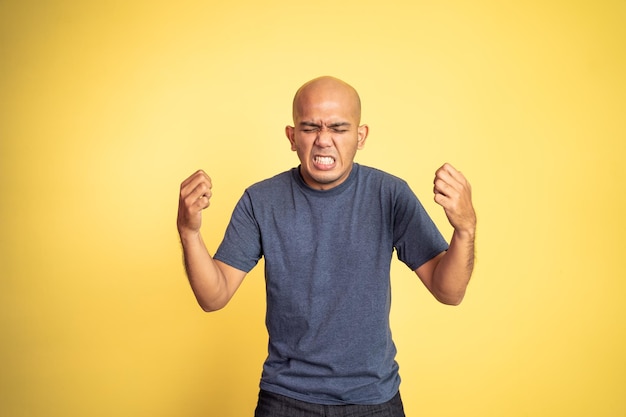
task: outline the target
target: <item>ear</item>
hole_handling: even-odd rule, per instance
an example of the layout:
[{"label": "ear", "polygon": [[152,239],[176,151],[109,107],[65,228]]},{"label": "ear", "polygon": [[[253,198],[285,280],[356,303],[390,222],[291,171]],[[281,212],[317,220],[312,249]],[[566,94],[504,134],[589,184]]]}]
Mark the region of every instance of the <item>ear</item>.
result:
[{"label": "ear", "polygon": [[369,132],[369,128],[368,125],[364,124],[359,126],[357,130],[358,140],[357,149],[360,149],[359,150],[363,148]]},{"label": "ear", "polygon": [[294,136],[295,128],[291,126],[286,126],[285,131],[285,133],[291,145],[291,149],[292,151],[296,151],[295,141]]}]

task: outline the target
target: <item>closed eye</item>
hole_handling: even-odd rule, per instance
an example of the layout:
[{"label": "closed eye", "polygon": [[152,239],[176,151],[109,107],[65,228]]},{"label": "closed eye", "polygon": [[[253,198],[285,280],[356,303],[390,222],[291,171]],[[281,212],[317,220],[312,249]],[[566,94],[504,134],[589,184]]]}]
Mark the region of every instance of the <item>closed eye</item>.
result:
[{"label": "closed eye", "polygon": [[320,130],[321,126],[313,123],[306,122],[301,122],[303,123],[300,123],[300,130],[306,133],[312,133]]},{"label": "closed eye", "polygon": [[343,122],[341,123],[337,123],[328,125],[328,128],[337,133],[344,133],[349,131],[350,125],[349,123]]},{"label": "closed eye", "polygon": [[[310,122],[301,122],[299,126],[301,131],[305,133],[314,133],[323,130],[323,126]],[[327,129],[328,129],[336,133],[345,133],[350,131],[350,124],[346,122],[342,122],[340,123],[336,123],[327,125]]]}]

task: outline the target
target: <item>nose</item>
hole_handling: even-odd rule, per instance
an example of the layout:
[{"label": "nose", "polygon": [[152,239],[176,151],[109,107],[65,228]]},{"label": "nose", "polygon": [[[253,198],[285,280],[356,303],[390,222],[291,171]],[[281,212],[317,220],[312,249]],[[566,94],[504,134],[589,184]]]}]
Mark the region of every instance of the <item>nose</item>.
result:
[{"label": "nose", "polygon": [[315,142],[317,146],[322,147],[328,147],[332,146],[333,141],[332,137],[332,133],[328,128],[324,127],[318,131],[318,133]]}]

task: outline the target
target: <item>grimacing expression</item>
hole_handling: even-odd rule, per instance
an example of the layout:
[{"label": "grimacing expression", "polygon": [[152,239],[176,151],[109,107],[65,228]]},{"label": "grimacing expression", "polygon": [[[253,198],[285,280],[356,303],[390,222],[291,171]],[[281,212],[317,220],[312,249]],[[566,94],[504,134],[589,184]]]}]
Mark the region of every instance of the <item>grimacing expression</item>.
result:
[{"label": "grimacing expression", "polygon": [[299,90],[294,99],[294,126],[286,126],[286,134],[291,144],[291,149],[296,152],[301,164],[301,174],[305,182],[312,188],[323,190],[335,187],[344,182],[351,172],[356,151],[363,148],[368,132],[368,125],[360,125],[360,103],[357,93],[353,88],[339,80],[327,76],[307,83]]}]

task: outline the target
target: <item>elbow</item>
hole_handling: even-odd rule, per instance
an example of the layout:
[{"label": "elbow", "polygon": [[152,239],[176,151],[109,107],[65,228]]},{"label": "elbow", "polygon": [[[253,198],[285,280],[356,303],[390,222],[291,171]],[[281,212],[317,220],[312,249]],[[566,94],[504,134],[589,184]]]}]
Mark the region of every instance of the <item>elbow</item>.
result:
[{"label": "elbow", "polygon": [[461,297],[449,297],[443,298],[445,297],[438,298],[439,302],[445,305],[452,306],[459,306],[463,300],[464,296],[459,296]]},{"label": "elbow", "polygon": [[215,312],[222,309],[226,306],[227,302],[228,301],[218,300],[203,300],[199,298],[197,298],[197,300],[198,304],[203,311],[207,313]]},{"label": "elbow", "polygon": [[437,300],[441,303],[445,305],[452,306],[457,306],[461,304],[464,298],[465,294],[465,290],[457,292],[437,292],[433,294]]},{"label": "elbow", "polygon": [[200,306],[203,312],[208,313],[214,312],[219,310],[224,307],[217,307],[206,305],[200,304]]},{"label": "elbow", "polygon": [[464,299],[469,283],[469,276],[460,276],[462,277],[455,276],[454,279],[439,279],[433,282],[430,289],[433,295],[440,303],[451,306],[457,306],[461,304]]},{"label": "elbow", "polygon": [[215,305],[199,304],[204,313],[208,313],[215,312],[220,310],[224,308],[224,305]]}]

